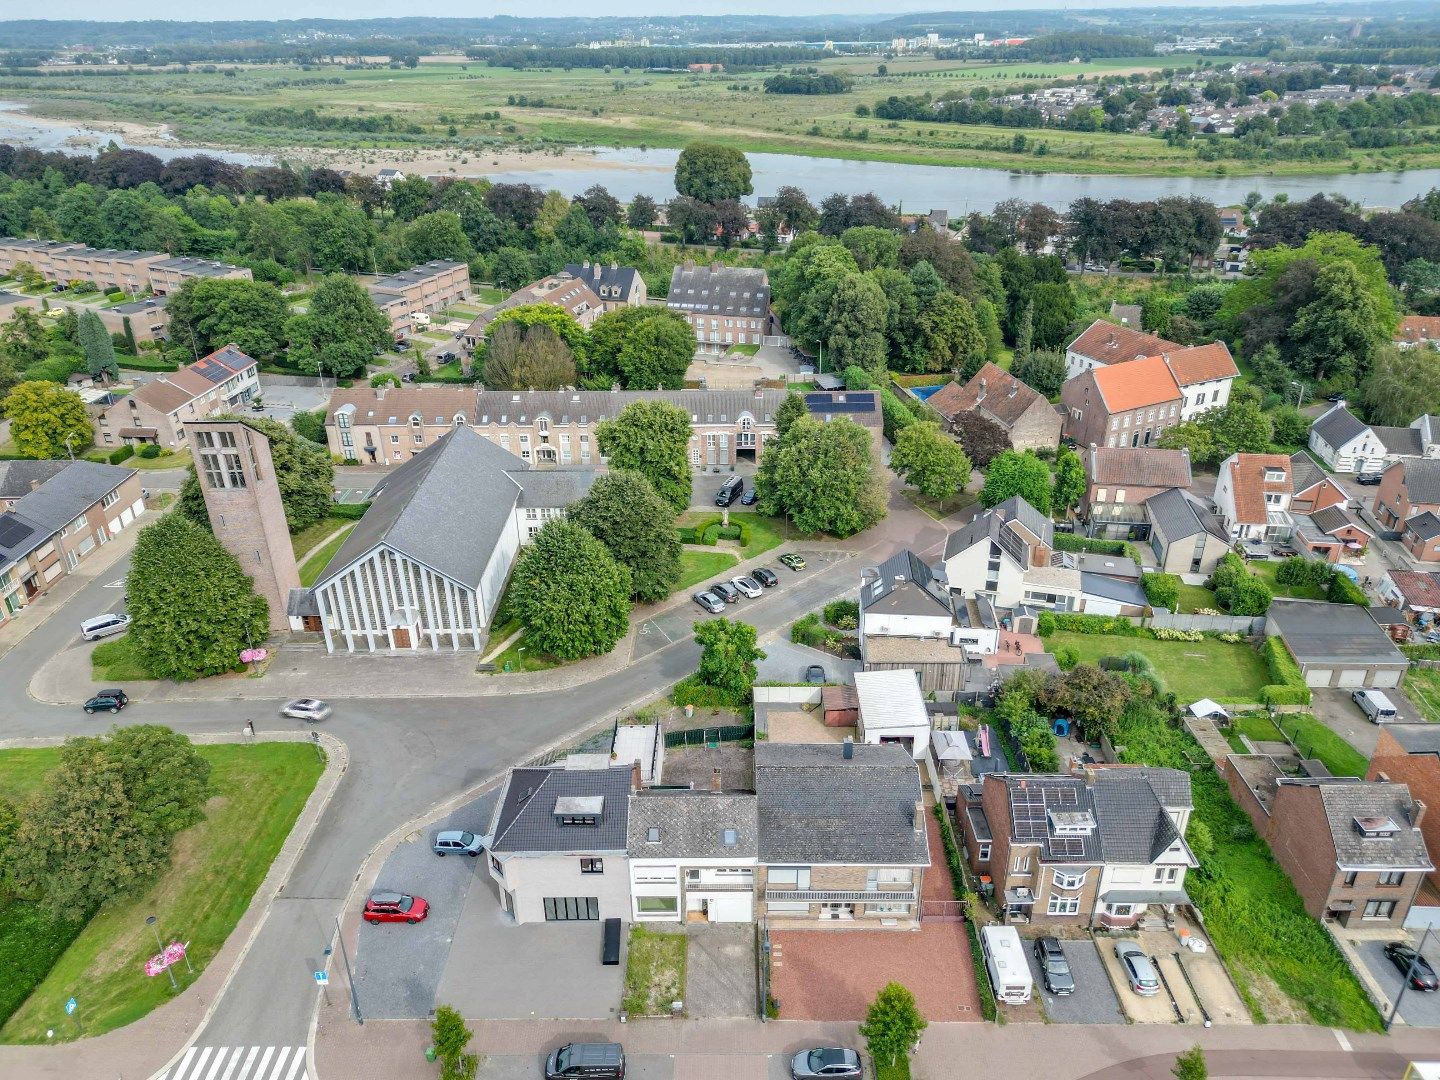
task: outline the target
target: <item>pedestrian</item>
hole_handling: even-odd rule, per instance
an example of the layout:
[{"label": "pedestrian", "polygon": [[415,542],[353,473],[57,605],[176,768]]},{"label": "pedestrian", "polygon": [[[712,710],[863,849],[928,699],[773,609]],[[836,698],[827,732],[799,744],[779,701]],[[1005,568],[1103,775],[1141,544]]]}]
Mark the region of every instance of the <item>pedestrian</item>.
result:
[{"label": "pedestrian", "polygon": [[244,729],[244,734],[249,737],[254,737],[255,733],[253,720],[247,720]]}]

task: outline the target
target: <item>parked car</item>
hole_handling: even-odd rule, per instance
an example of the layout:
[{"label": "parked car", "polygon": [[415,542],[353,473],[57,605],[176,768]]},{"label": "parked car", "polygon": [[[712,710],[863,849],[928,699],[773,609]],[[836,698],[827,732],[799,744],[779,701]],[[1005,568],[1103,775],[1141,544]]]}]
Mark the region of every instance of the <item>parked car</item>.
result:
[{"label": "parked car", "polygon": [[311,723],[321,721],[329,717],[332,710],[328,703],[319,699],[301,698],[288,703],[279,711],[282,717],[298,719]]},{"label": "parked car", "polygon": [[438,360],[443,363],[447,363],[453,361],[457,358],[455,353],[451,351],[445,351],[438,354],[437,359]]},{"label": "parked car", "polygon": [[545,1080],[625,1080],[625,1058],[622,1045],[617,1043],[571,1043],[558,1048],[545,1061]]},{"label": "parked car", "polygon": [[122,690],[117,688],[100,690],[92,697],[85,702],[83,706],[85,713],[90,714],[100,711],[107,711],[113,714],[119,712],[128,705],[128,695]]},{"label": "parked car", "polygon": [[755,505],[758,499],[758,492],[752,487],[745,491],[740,501],[742,505],[747,506]]},{"label": "parked car", "polygon": [[693,601],[711,614],[718,614],[724,611],[725,605],[724,601],[710,591],[701,591],[692,596]]},{"label": "parked car", "polygon": [[1060,996],[1072,994],[1075,989],[1075,982],[1069,965],[1058,939],[1048,936],[1036,938],[1032,949],[1041,972],[1046,990],[1053,995]]},{"label": "parked car", "polygon": [[1357,483],[1364,486],[1377,486],[1382,482],[1383,476],[1381,473],[1370,472],[1357,474],[1356,481]]},{"label": "parked car", "polygon": [[738,602],[740,595],[738,591],[730,585],[723,582],[714,584],[710,588],[710,592],[725,602],[732,604]]},{"label": "parked car", "polygon": [[734,504],[743,494],[744,486],[743,481],[739,476],[731,475],[721,486],[715,495],[715,506],[720,507],[728,507]]},{"label": "parked car", "polygon": [[127,613],[115,612],[84,620],[81,625],[82,638],[87,641],[92,641],[126,631],[131,621],[131,617]]},{"label": "parked car", "polygon": [[394,892],[378,892],[371,895],[365,903],[362,915],[365,921],[374,924],[385,922],[404,922],[412,925],[424,920],[428,915],[428,903],[422,898]]},{"label": "parked car", "polygon": [[791,1062],[790,1074],[793,1080],[820,1080],[824,1078],[857,1079],[863,1076],[860,1056],[855,1050],[847,1048],[816,1048],[803,1051],[795,1055]]},{"label": "parked car", "polygon": [[1115,952],[1125,972],[1130,989],[1139,996],[1149,997],[1159,995],[1160,984],[1157,970],[1151,960],[1135,942],[1130,940],[1121,940],[1116,943]]},{"label": "parked car", "polygon": [[823,685],[827,680],[827,676],[825,670],[822,665],[816,664],[812,664],[807,667],[805,674],[805,683],[812,685]]},{"label": "parked car", "polygon": [[416,380],[416,372],[406,372],[401,375],[401,381],[405,383],[414,383]]},{"label": "parked car", "polygon": [[732,579],[730,583],[741,593],[747,597],[754,598],[761,595],[762,589],[758,582],[747,576],[741,576]]},{"label": "parked car", "polygon": [[1408,977],[1410,987],[1416,990],[1426,992],[1435,992],[1440,985],[1435,971],[1428,961],[1406,942],[1396,941],[1385,944],[1384,951],[1385,955],[1395,966],[1403,976]]},{"label": "parked car", "polygon": [[761,584],[765,588],[775,587],[779,582],[778,576],[772,571],[764,567],[755,569],[751,572],[750,576]]},{"label": "parked car", "polygon": [[411,346],[409,342],[405,341],[397,341],[393,346],[393,350],[397,352],[403,352],[409,350]]},{"label": "parked car", "polygon": [[438,833],[433,843],[433,849],[437,855],[443,857],[448,854],[462,854],[477,858],[482,849],[481,839],[474,832],[459,830],[446,830]]},{"label": "parked car", "polygon": [[802,571],[806,568],[807,564],[804,558],[798,554],[792,553],[787,553],[779,556],[779,561],[784,565],[797,572]]}]

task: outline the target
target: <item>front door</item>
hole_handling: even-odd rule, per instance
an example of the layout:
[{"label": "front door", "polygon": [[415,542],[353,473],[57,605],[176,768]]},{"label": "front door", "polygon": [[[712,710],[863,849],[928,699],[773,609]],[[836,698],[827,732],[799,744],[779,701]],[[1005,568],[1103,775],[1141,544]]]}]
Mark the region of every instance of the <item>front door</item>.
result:
[{"label": "front door", "polygon": [[855,907],[853,903],[826,902],[820,905],[820,915],[821,919],[840,920],[854,919]]}]

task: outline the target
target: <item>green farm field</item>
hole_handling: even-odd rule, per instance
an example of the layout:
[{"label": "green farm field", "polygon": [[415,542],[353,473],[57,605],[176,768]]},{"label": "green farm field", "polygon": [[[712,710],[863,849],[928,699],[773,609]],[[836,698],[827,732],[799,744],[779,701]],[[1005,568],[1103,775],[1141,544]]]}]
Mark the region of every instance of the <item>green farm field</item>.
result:
[{"label": "green farm field", "polygon": [[[0,77],[0,98],[29,102],[40,115],[95,121],[126,121],[166,125],[180,142],[245,148],[332,149],[350,166],[365,164],[367,150],[410,150],[420,159],[482,169],[501,150],[557,151],[565,147],[679,147],[702,137],[752,152],[1045,171],[1169,175],[1259,172],[1294,173],[1397,168],[1391,149],[1358,151],[1338,162],[1201,162],[1189,148],[1168,146],[1154,136],[1033,129],[1024,132],[1030,145],[1045,143],[1045,154],[1012,150],[1016,129],[860,118],[854,110],[893,95],[940,94],[1031,80],[1153,71],[1174,62],[1165,57],[1115,58],[1083,63],[1007,63],[901,58],[886,61],[887,75],[880,76],[875,57],[842,57],[817,61],[819,70],[854,76],[854,89],[838,95],[765,95],[761,85],[769,71],[734,74],[649,73],[635,69],[515,69],[452,61],[424,63],[414,70],[354,70],[259,65],[241,68],[239,74],[137,71],[99,79],[65,75]],[[1440,152],[1405,146],[1392,150],[1412,168],[1440,161]],[[321,130],[308,130],[302,116],[280,124],[272,109],[315,110]],[[336,119],[382,120],[376,132],[323,127]],[[1216,67],[1235,58],[1214,57]]]}]

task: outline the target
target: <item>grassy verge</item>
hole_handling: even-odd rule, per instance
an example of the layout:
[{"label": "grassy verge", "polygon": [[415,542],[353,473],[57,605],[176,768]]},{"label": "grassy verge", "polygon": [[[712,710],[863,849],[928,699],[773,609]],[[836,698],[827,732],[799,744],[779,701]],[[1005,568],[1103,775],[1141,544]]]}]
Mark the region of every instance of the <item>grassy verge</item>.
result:
[{"label": "grassy verge", "polygon": [[314,584],[358,523],[352,523],[326,542],[314,550],[298,569],[302,586],[308,587]]},{"label": "grassy verge", "polygon": [[1151,660],[1169,691],[1175,693],[1182,704],[1208,697],[1221,702],[1259,702],[1260,688],[1269,682],[1264,660],[1256,649],[1244,643],[1229,643],[1210,638],[1197,642],[1158,641],[1153,639],[1056,631],[1045,639],[1045,648],[1052,653],[1061,648],[1073,649],[1083,663],[1095,663],[1103,656],[1120,656],[1132,651],[1143,653]]},{"label": "grassy verge", "polygon": [[1313,716],[1306,714],[1281,714],[1276,721],[1281,729],[1288,734],[1302,756],[1319,759],[1333,775],[1363,777],[1367,769],[1368,759],[1336,733]]},{"label": "grassy verge", "polygon": [[92,677],[96,682],[105,683],[128,682],[150,680],[154,678],[135,653],[131,640],[127,634],[106,641],[96,646],[91,655]]},{"label": "grassy verge", "polygon": [[[44,1043],[51,1027],[57,1040],[74,1038],[73,1026],[61,1024],[66,999],[76,996],[87,1035],[94,1035],[132,1023],[174,996],[167,978],[146,978],[140,964],[156,950],[145,916],[155,914],[163,937],[187,940],[193,973],[180,964],[175,972],[182,989],[198,979],[243,915],[320,776],[322,767],[311,746],[285,743],[201,747],[201,752],[212,764],[212,797],[206,805],[206,819],[177,837],[170,869],[139,895],[106,903],[82,929],[0,1031],[0,1042]],[[0,776],[9,772],[12,755],[49,755],[50,766],[59,758],[56,750],[0,752]],[[0,918],[0,958],[20,924]],[[35,761],[19,761],[21,774],[34,773]],[[52,941],[62,931],[52,926],[48,928]]]},{"label": "grassy verge", "polygon": [[632,1016],[670,1015],[670,1002],[684,1000],[688,938],[684,932],[663,932],[644,925],[633,925],[630,936],[622,1008]]},{"label": "grassy verge", "polygon": [[146,471],[174,469],[188,467],[192,462],[191,452],[187,447],[177,452],[163,452],[160,456],[153,458],[145,458],[135,454],[122,463],[123,467]]},{"label": "grassy verge", "polygon": [[339,529],[347,525],[353,524],[353,520],[328,514],[323,518],[292,536],[292,545],[297,561],[303,561],[307,555]]},{"label": "grassy verge", "polygon": [[736,556],[727,552],[714,552],[690,550],[684,550],[681,554],[681,577],[674,588],[675,593],[685,591],[698,584],[737,565],[739,560]]},{"label": "grassy verge", "polygon": [[877,1059],[874,1063],[876,1080],[910,1080],[911,1072],[908,1058],[901,1057],[893,1065]]},{"label": "grassy verge", "polygon": [[937,501],[928,499],[912,488],[906,488],[901,492],[904,498],[933,519],[942,521],[978,500],[978,494],[963,490],[946,499]]},{"label": "grassy verge", "polygon": [[[790,539],[787,523],[783,518],[770,517],[751,511],[731,511],[728,516],[732,526],[744,525],[749,531],[749,541],[739,548],[740,558],[749,560],[785,543]],[[719,511],[689,511],[681,516],[677,522],[677,526],[693,525],[701,522],[719,520]]]},{"label": "grassy verge", "polygon": [[493,305],[503,300],[509,295],[505,290],[489,286],[478,286],[471,289],[473,298],[478,302],[484,305]]},{"label": "grassy verge", "polygon": [[751,356],[756,356],[761,345],[757,344],[745,343],[747,344],[737,344],[730,347],[729,352],[736,355]]},{"label": "grassy verge", "polygon": [[[539,652],[530,648],[525,637],[522,636],[489,662],[494,664],[496,673],[505,673],[509,664],[508,672],[515,673],[531,672],[547,670],[562,665],[562,661]],[[492,634],[492,640],[505,640],[502,636]]]},{"label": "grassy verge", "polygon": [[1290,585],[1277,583],[1276,574],[1282,563],[1277,561],[1256,561],[1248,565],[1251,574],[1265,582],[1274,596],[1311,600],[1326,600],[1326,590],[1317,586],[1309,585]]},{"label": "grassy verge", "polygon": [[1440,670],[1430,669],[1414,668],[1407,673],[1403,685],[1403,690],[1412,701],[1425,719],[1430,722],[1440,722]]}]

